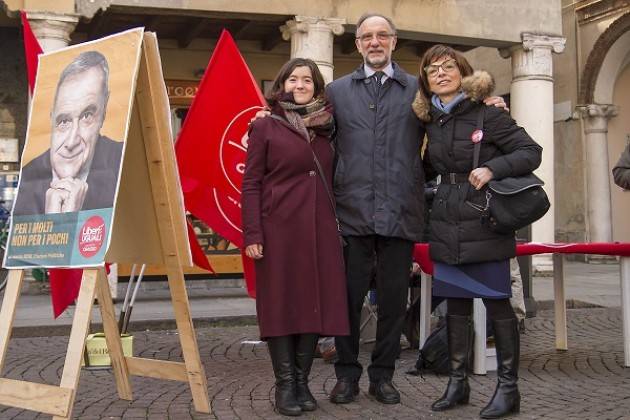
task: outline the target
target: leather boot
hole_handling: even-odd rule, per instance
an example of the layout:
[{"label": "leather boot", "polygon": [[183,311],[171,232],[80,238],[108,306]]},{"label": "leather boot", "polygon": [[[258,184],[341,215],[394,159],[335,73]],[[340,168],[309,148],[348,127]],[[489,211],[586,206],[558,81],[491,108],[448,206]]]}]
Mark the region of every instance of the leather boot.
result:
[{"label": "leather boot", "polygon": [[297,401],[303,411],[314,411],[317,407],[317,403],[308,386],[308,381],[319,335],[315,334],[300,334],[295,337],[296,351],[295,361],[296,369],[296,395]]},{"label": "leather boot", "polygon": [[518,413],[520,410],[520,394],[517,386],[520,351],[520,340],[518,328],[518,320],[514,319],[496,320],[492,321],[494,332],[497,357],[497,369],[498,383],[494,394],[490,402],[480,413],[481,418],[488,419],[492,419],[501,417],[511,413]]},{"label": "leather boot", "polygon": [[267,339],[267,343],[271,359],[276,380],[275,399],[275,404],[277,411],[281,414],[288,416],[298,416],[303,412],[296,398],[296,384],[295,361],[295,345],[293,336],[282,336],[280,337],[271,337]]},{"label": "leather boot", "polygon": [[467,404],[469,400],[470,389],[468,381],[468,367],[472,346],[472,325],[470,316],[447,315],[447,329],[449,356],[449,380],[447,388],[442,397],[433,403],[431,407],[432,411],[442,411],[450,409],[459,404]]}]

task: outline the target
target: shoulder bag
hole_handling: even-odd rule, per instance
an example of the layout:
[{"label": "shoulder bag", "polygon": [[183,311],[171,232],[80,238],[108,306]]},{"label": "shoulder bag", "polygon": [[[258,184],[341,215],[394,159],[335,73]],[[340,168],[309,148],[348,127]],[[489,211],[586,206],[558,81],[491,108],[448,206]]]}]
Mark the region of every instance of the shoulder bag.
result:
[{"label": "shoulder bag", "polygon": [[[544,216],[550,208],[550,203],[543,188],[544,182],[531,172],[525,176],[509,177],[498,180],[492,180],[488,183],[485,196],[486,202],[484,207],[468,202],[466,202],[481,212],[481,221],[491,230],[498,233],[512,233],[534,222]],[[473,168],[478,168],[481,141],[477,141],[474,146]],[[483,131],[483,124],[485,113],[485,106],[481,106],[478,119],[478,129]]]}]

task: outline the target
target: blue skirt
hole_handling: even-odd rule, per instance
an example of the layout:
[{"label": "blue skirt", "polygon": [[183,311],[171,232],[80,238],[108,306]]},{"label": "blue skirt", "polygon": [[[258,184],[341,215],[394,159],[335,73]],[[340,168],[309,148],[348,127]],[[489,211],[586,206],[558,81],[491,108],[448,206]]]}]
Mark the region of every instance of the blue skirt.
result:
[{"label": "blue skirt", "polygon": [[474,298],[503,299],[511,297],[510,261],[507,259],[502,261],[452,265],[438,262],[434,262],[433,295],[450,298]]}]

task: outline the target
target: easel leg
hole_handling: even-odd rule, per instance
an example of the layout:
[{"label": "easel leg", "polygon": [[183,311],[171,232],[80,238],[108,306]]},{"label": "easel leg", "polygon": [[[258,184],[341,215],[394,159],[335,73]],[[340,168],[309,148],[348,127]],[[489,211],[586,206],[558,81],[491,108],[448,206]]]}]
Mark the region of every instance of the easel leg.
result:
[{"label": "easel leg", "polygon": [[564,283],[564,258],[563,254],[553,254],[554,282],[554,306],[555,324],[556,346],[556,350],[567,350],[568,348],[567,323],[566,318],[566,303]]},{"label": "easel leg", "polygon": [[95,295],[96,283],[98,272],[97,268],[84,270],[70,335],[69,342],[60,385],[61,388],[70,389],[72,394],[70,399],[66,417],[53,416],[54,420],[68,419],[71,418],[74,401],[76,394],[80,374],[83,351],[91,317],[91,312]]},{"label": "easel leg", "polygon": [[205,371],[202,365],[197,343],[195,330],[192,321],[187,293],[185,286],[183,274],[181,267],[167,267],[169,287],[181,345],[194,404],[195,410],[199,412],[210,413],[210,405],[207,388],[207,381]]},{"label": "easel leg", "polygon": [[132,390],[129,375],[128,367],[123,352],[119,329],[117,324],[111,295],[106,275],[104,269],[99,269],[97,279],[97,293],[106,341],[118,390],[119,398],[127,400],[132,400]]},{"label": "easel leg", "polygon": [[23,270],[10,270],[8,274],[8,279],[1,310],[0,311],[0,373],[2,373],[6,354],[15,316],[16,309],[20,294],[21,287],[23,279]]}]

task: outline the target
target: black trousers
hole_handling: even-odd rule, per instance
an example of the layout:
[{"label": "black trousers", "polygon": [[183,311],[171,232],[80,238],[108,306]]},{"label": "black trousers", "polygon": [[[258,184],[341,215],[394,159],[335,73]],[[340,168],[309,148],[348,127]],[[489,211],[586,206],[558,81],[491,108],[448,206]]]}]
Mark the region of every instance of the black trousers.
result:
[{"label": "black trousers", "polygon": [[394,372],[395,362],[400,349],[400,339],[405,317],[410,272],[414,242],[398,238],[372,235],[368,236],[346,236],[347,245],[344,249],[348,295],[348,304],[350,327],[350,336],[336,337],[335,342],[338,358],[335,368],[337,378],[341,379],[358,380],[362,373],[362,365],[358,362],[360,331],[360,320],[362,307],[376,268],[376,289],[378,312],[376,340],[368,370],[370,381],[375,382],[381,379],[391,379]]}]

